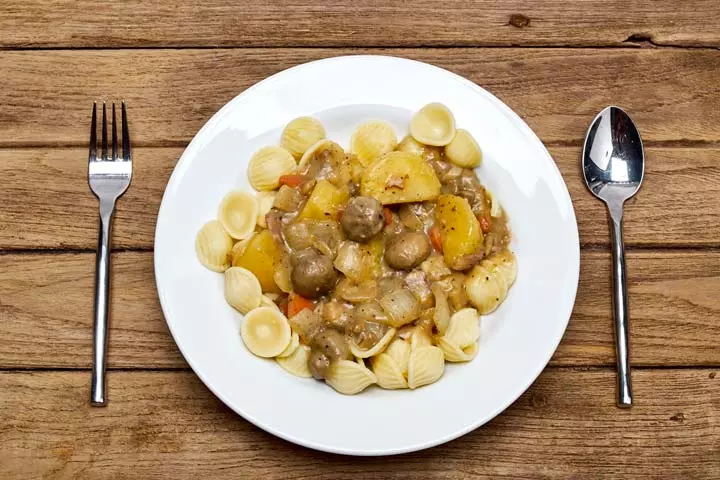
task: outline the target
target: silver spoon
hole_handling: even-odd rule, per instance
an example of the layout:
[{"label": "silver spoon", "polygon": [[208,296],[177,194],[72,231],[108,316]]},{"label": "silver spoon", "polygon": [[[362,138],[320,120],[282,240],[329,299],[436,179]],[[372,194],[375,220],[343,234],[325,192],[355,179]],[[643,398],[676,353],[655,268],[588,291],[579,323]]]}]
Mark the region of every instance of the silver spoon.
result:
[{"label": "silver spoon", "polygon": [[629,323],[625,260],[622,227],[623,208],[625,201],[633,196],[641,185],[644,174],[644,153],[641,138],[635,125],[625,111],[615,106],[610,106],[601,111],[593,121],[588,130],[583,150],[582,164],[585,181],[590,191],[605,203],[609,211],[612,236],[614,295],[614,316],[617,370],[617,407],[630,407],[632,403],[632,388],[629,359]]}]

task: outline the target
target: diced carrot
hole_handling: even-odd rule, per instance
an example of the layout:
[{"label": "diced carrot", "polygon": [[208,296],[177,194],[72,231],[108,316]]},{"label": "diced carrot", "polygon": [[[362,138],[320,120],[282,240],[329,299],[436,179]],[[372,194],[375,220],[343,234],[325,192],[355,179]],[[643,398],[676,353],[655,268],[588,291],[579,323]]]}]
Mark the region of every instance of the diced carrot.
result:
[{"label": "diced carrot", "polygon": [[312,300],[306,298],[296,294],[291,293],[289,297],[288,308],[288,319],[294,316],[301,311],[305,309],[313,309],[314,307]]},{"label": "diced carrot", "polygon": [[439,230],[437,227],[433,226],[429,231],[430,240],[433,246],[437,251],[441,253],[443,252],[441,235]]},{"label": "diced carrot", "polygon": [[304,175],[293,174],[288,175],[281,175],[279,178],[279,185],[286,185],[294,188],[297,187],[307,179]]},{"label": "diced carrot", "polygon": [[480,218],[479,216],[479,221],[481,229],[484,234],[488,233],[490,230],[490,223],[486,216],[481,216]]},{"label": "diced carrot", "polygon": [[385,206],[384,211],[384,217],[385,225],[391,225],[393,222],[393,214],[391,210]]}]

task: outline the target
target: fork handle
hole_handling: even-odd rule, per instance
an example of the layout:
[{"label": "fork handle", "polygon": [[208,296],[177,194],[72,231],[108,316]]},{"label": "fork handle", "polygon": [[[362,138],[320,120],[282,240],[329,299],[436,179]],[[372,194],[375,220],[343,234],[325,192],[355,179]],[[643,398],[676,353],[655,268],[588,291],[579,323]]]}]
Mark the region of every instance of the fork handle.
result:
[{"label": "fork handle", "polygon": [[91,405],[96,406],[106,406],[106,383],[105,379],[108,332],[109,295],[110,285],[110,234],[114,205],[114,201],[100,201],[100,219],[98,245],[96,260],[94,308],[93,355],[93,360],[91,386]]}]

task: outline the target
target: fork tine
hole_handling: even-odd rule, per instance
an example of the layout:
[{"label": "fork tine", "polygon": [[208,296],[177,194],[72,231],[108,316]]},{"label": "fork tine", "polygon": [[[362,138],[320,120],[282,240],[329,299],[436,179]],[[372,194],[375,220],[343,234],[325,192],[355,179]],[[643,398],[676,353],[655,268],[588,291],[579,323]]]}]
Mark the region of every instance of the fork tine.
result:
[{"label": "fork tine", "polygon": [[112,105],[112,147],[111,145],[112,151],[112,160],[115,161],[117,160],[117,132],[116,121],[115,106],[115,102]]},{"label": "fork tine", "polygon": [[129,129],[128,125],[126,107],[126,103],[123,101],[121,105],[122,110],[121,114],[122,118],[122,132],[123,140],[122,138],[123,148],[123,160],[130,161],[132,157],[130,142]]},{"label": "fork tine", "polygon": [[96,114],[97,106],[95,101],[93,104],[90,138],[89,145],[89,162],[96,161],[97,157],[97,152],[96,123]]},{"label": "fork tine", "polygon": [[101,142],[102,150],[102,160],[107,160],[108,154],[107,131],[106,105],[103,101],[103,113],[102,117],[103,122],[102,127],[102,138]]}]

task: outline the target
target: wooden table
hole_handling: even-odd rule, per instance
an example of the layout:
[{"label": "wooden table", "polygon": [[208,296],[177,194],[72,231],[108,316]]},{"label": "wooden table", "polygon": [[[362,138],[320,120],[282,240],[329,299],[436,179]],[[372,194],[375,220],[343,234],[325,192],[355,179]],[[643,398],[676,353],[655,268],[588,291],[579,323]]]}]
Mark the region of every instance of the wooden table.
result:
[{"label": "wooden table", "polygon": [[[651,475],[657,478],[720,478],[720,275],[720,1],[643,1],[599,0],[526,2],[518,0],[379,1],[337,0],[323,4],[282,0],[197,1],[4,0],[0,7],[0,478],[305,478],[625,478]],[[446,67],[488,89],[521,115],[548,146],[573,196],[581,237],[581,277],[575,309],[566,335],[547,369],[513,406],[482,428],[448,444],[427,451],[389,458],[359,459],[314,452],[272,437],[232,413],[204,387],[184,362],[166,328],[154,289],[152,253],[156,212],[169,174],[189,139],[218,108],[250,85],[287,67],[318,58],[368,52],[404,56]],[[629,411],[614,407],[615,370],[611,316],[609,235],[603,206],[587,192],[580,177],[579,156],[585,130],[596,112],[611,103],[628,109],[641,130],[647,153],[646,182],[627,208],[626,228],[636,405]],[[93,282],[98,207],[86,184],[88,127],[92,100],[128,100],[136,155],[134,183],[119,204],[115,226],[109,386],[110,405],[103,410],[89,407]]]}]

